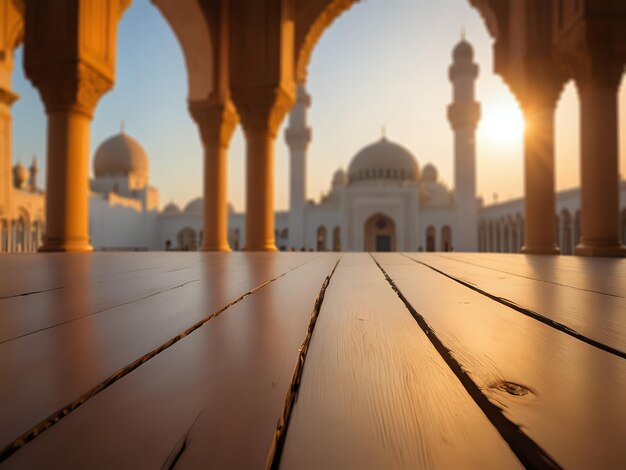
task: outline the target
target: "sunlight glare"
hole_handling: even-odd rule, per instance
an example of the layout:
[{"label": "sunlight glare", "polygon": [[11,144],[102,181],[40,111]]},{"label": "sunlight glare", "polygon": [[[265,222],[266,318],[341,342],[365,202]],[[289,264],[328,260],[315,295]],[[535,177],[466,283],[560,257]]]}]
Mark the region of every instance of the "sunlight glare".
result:
[{"label": "sunlight glare", "polygon": [[483,110],[483,116],[480,126],[485,136],[491,141],[496,144],[507,144],[519,142],[522,140],[525,125],[522,112],[516,104],[513,103],[509,104],[499,104]]}]

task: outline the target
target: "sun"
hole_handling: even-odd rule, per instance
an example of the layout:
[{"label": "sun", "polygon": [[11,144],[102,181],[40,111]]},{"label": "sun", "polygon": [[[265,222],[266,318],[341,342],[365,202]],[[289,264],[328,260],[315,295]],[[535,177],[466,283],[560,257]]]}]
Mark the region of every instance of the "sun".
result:
[{"label": "sun", "polygon": [[480,126],[483,134],[492,142],[498,144],[506,144],[518,142],[522,140],[525,126],[523,115],[516,103],[508,104],[500,103],[492,106],[483,110],[483,115]]}]

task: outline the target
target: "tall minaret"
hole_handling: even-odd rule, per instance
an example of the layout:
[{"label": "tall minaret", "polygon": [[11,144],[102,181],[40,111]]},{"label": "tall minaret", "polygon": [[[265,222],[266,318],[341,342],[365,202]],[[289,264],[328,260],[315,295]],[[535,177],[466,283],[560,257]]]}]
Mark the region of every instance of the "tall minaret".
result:
[{"label": "tall minaret", "polygon": [[298,84],[296,102],[289,116],[289,125],[285,133],[285,138],[290,150],[290,214],[289,245],[297,250],[305,246],[304,225],[304,212],[306,201],[306,157],[308,145],[311,140],[311,130],[307,125],[307,109],[310,105],[311,100],[303,84]]},{"label": "tall minaret", "polygon": [[449,78],[453,85],[453,102],[448,108],[448,118],[454,133],[455,202],[456,212],[456,224],[453,234],[452,244],[455,251],[478,251],[478,207],[476,193],[475,131],[480,118],[480,104],[475,101],[475,81],[478,76],[479,66],[473,62],[473,50],[470,44],[463,37],[453,50],[453,63],[449,69]]}]

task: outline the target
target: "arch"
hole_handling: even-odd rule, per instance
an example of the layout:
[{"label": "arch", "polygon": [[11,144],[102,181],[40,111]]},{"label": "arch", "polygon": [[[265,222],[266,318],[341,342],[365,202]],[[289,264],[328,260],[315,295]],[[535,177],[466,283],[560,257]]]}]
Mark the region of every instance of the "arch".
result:
[{"label": "arch", "polygon": [[509,224],[507,220],[503,220],[502,224],[503,226],[503,237],[502,252],[506,253],[510,252],[510,229]]},{"label": "arch", "polygon": [[436,231],[435,227],[431,225],[427,227],[426,232],[426,251],[428,252],[432,252],[436,251]]},{"label": "arch", "polygon": [[572,237],[572,224],[570,212],[566,209],[561,210],[561,243],[560,241],[561,253],[564,255],[569,255],[573,254]]},{"label": "arch", "polygon": [[342,251],[341,250],[341,229],[339,226],[335,226],[333,230],[333,251],[338,252]]},{"label": "arch", "polygon": [[179,231],[177,235],[178,249],[181,251],[197,251],[198,248],[197,241],[196,231],[189,227],[185,227]]},{"label": "arch", "polygon": [[441,230],[441,247],[442,251],[446,252],[453,251],[452,236],[452,230],[450,226],[444,225]]},{"label": "arch", "polygon": [[500,221],[496,221],[494,225],[495,225],[495,249],[494,251],[499,253],[502,252],[502,234]]},{"label": "arch", "polygon": [[[213,38],[206,18],[207,12],[203,11],[200,2],[181,2],[177,0],[151,0],[160,12],[172,30],[181,48],[185,60],[188,82],[188,98],[190,102],[207,99],[214,88],[214,77],[215,71],[213,66],[214,56]],[[208,47],[197,47],[204,44]]]},{"label": "arch", "polygon": [[7,253],[9,250],[9,221],[3,218],[0,222],[0,252]]},{"label": "arch", "polygon": [[316,232],[316,250],[319,251],[327,251],[327,231],[326,227],[322,225],[323,226],[319,226]]},{"label": "arch", "polygon": [[353,6],[359,0],[311,0],[306,2],[295,2],[296,8],[295,15],[296,21],[295,66],[295,73],[297,82],[305,82],[307,77],[307,70],[313,50],[315,46],[326,29],[343,13]]},{"label": "arch", "polygon": [[364,251],[373,252],[392,252],[397,250],[396,231],[396,223],[390,216],[379,212],[369,217],[364,224]]}]

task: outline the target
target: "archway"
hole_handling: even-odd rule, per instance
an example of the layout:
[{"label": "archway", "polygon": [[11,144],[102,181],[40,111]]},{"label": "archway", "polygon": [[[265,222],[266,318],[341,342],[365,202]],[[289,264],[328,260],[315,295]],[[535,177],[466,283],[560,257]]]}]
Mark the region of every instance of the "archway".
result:
[{"label": "archway", "polygon": [[396,223],[388,216],[381,213],[374,214],[365,222],[364,229],[364,251],[371,252],[392,252],[397,251],[396,232]]},{"label": "archway", "polygon": [[445,225],[441,231],[441,243],[442,251],[446,252],[453,251],[452,238],[452,230],[449,225]]},{"label": "archway", "polygon": [[426,231],[426,251],[429,252],[434,252],[436,249],[436,244],[435,240],[436,234],[436,230],[434,226],[429,226]]},{"label": "archway", "polygon": [[341,250],[341,231],[339,226],[336,226],[333,230],[333,251],[338,252],[342,251]]},{"label": "archway", "polygon": [[327,231],[325,226],[319,226],[316,233],[316,250],[319,251],[327,251],[327,242],[326,244],[327,236]]},{"label": "archway", "polygon": [[180,251],[197,251],[197,239],[195,230],[189,227],[185,227],[177,234],[178,247]]}]

